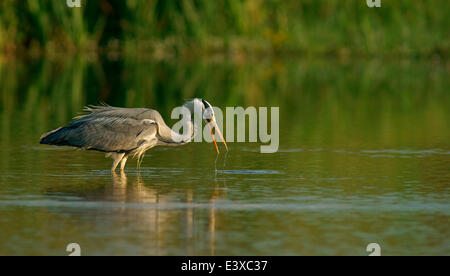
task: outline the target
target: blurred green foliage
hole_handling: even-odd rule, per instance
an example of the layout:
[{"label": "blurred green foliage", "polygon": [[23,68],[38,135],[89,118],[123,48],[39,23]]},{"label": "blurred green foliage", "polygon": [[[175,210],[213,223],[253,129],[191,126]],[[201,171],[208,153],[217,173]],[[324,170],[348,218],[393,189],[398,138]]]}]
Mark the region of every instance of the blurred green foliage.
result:
[{"label": "blurred green foliage", "polygon": [[32,52],[40,53],[106,51],[118,49],[128,55],[138,55],[145,52],[153,53],[159,57],[211,53],[250,53],[263,55],[269,53],[339,55],[389,55],[416,56],[447,55],[450,49],[449,20],[450,1],[446,0],[394,0],[383,0],[381,8],[367,8],[365,0],[310,0],[296,1],[274,0],[181,0],[177,1],[157,0],[116,0],[82,1],[82,8],[68,8],[64,0],[56,1],[51,0],[33,1],[1,0],[0,5],[0,48],[3,53]]},{"label": "blurred green foliage", "polygon": [[[20,139],[25,144],[34,144],[42,133],[67,123],[88,104],[98,104],[100,100],[115,106],[156,108],[170,126],[176,121],[169,120],[172,109],[191,97],[201,97],[222,108],[229,106],[280,106],[280,136],[284,147],[303,145],[316,147],[325,144],[331,147],[344,145],[348,148],[357,147],[358,143],[383,148],[447,148],[450,135],[450,113],[448,107],[450,100],[448,70],[445,65],[421,61],[405,60],[401,62],[394,61],[362,60],[343,63],[328,59],[296,60],[280,60],[268,59],[263,61],[240,63],[221,62],[216,63],[208,59],[191,62],[178,62],[166,61],[154,62],[106,61],[102,63],[85,61],[83,57],[54,62],[47,59],[24,63],[16,62],[0,66],[0,128],[4,142],[3,148],[8,148],[8,139]],[[347,137],[352,137],[350,144]],[[16,135],[10,134],[14,130]]]}]

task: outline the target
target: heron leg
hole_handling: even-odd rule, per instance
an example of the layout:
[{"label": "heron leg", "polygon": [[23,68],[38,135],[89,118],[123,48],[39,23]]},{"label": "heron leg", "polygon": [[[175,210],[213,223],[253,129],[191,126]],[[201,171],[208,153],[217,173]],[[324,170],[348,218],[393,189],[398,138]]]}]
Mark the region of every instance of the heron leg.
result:
[{"label": "heron leg", "polygon": [[125,166],[128,158],[128,156],[124,156],[121,160],[120,168],[121,172],[124,171]]},{"label": "heron leg", "polygon": [[124,157],[125,153],[112,153],[111,156],[113,158],[113,162],[111,170],[112,171],[114,172],[116,170],[117,166],[122,159]]}]

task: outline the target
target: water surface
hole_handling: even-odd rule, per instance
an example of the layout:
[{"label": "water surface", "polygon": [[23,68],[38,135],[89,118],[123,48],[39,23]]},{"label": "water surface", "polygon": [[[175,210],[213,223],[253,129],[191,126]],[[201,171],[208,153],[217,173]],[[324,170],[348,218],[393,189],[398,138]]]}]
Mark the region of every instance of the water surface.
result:
[{"label": "water surface", "polygon": [[[236,63],[203,61],[187,62],[90,61],[82,58],[63,62],[41,61],[0,65],[0,243],[0,255],[67,255],[66,246],[74,242],[80,244],[83,255],[366,255],[365,247],[370,243],[379,242],[383,255],[450,254],[450,138],[450,127],[448,66],[424,61],[398,61],[394,62],[356,61],[343,63],[324,60],[267,60]],[[139,172],[133,159],[128,162],[126,175],[113,175],[109,172],[110,162],[102,153],[77,151],[66,148],[42,146],[38,144],[40,134],[68,122],[87,104],[94,104],[101,100],[113,105],[133,107],[151,107],[159,110],[170,125],[170,110],[193,96],[203,97],[216,106],[280,106],[280,150],[273,154],[259,154],[259,143],[229,143],[230,153],[217,156],[212,145],[195,143],[175,148],[156,148],[148,152]]]}]

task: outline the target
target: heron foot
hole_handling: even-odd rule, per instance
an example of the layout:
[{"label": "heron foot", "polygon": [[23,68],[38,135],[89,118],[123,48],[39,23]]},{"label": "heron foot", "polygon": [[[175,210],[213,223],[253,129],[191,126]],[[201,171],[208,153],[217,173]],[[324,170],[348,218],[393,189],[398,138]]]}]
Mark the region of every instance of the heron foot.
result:
[{"label": "heron foot", "polygon": [[111,156],[113,158],[113,162],[111,170],[112,172],[116,172],[115,171],[119,163],[123,158],[125,154],[123,153],[112,153]]},{"label": "heron foot", "polygon": [[123,172],[124,172],[124,169],[128,158],[129,157],[125,156],[121,159],[120,166],[120,171]]}]

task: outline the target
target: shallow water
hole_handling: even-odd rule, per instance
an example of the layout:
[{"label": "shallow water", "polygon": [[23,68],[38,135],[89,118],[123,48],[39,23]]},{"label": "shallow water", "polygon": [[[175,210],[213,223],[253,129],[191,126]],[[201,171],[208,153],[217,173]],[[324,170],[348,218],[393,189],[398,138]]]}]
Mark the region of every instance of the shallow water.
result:
[{"label": "shallow water", "polygon": [[[3,65],[0,71],[1,110],[0,117],[0,255],[67,255],[66,246],[74,242],[80,244],[82,255],[308,255],[367,255],[366,246],[374,242],[380,244],[382,255],[450,254],[450,143],[448,66],[424,63],[388,64],[358,62],[347,64],[323,61],[282,61],[251,64],[167,63],[105,64],[105,74],[92,73],[101,65],[81,60],[64,65],[64,70],[51,69],[56,65],[48,63]],[[37,145],[40,134],[67,122],[87,104],[94,104],[100,100],[119,106],[146,106],[160,109],[167,122],[172,108],[191,96],[201,96],[218,106],[280,105],[280,150],[275,154],[261,154],[257,143],[229,143],[230,152],[216,156],[214,147],[207,143],[194,143],[181,147],[152,149],[147,154],[139,171],[134,160],[128,162],[126,175],[112,175],[109,170],[110,160],[101,153]]]}]

